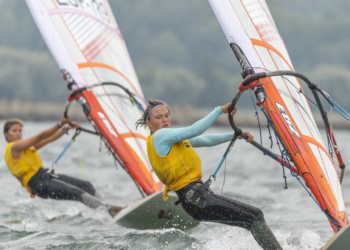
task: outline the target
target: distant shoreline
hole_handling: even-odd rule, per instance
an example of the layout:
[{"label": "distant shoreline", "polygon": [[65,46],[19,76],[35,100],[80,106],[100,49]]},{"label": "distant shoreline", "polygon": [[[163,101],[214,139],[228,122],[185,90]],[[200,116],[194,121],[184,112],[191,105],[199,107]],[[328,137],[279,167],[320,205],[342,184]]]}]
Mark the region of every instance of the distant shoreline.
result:
[{"label": "distant shoreline", "polygon": [[[14,100],[6,100],[2,99],[0,102],[0,119],[4,119],[19,118],[23,120],[40,121],[58,121],[64,112],[65,105],[64,103],[42,102],[30,102]],[[190,125],[202,118],[212,111],[212,109],[198,109],[190,105],[171,105],[171,111],[172,123],[175,125]],[[257,119],[255,116],[255,112],[251,110],[239,110],[236,116],[235,121],[238,126],[247,127],[257,127],[258,125]],[[69,115],[75,120],[79,122],[86,122],[87,120],[83,111],[80,105],[76,103],[72,103],[69,109]],[[346,120],[334,112],[332,119],[329,117],[330,123],[332,120],[332,126],[337,129],[350,129],[350,122]],[[221,115],[214,124],[216,126],[229,126],[228,120],[226,115]],[[322,119],[317,112],[315,118],[318,127],[320,128],[324,127]],[[262,126],[266,126],[266,118],[259,112],[259,119]]]}]

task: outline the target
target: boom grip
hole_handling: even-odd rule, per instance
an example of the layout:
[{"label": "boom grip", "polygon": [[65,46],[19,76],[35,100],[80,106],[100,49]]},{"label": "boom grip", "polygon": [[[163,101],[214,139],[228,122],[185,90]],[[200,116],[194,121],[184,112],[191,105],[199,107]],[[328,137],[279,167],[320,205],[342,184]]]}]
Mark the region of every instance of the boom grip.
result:
[{"label": "boom grip", "polygon": [[260,80],[258,79],[267,77],[267,73],[265,72],[261,72],[250,76],[244,80],[243,80],[241,84],[244,86],[248,86],[251,83],[256,80]]}]

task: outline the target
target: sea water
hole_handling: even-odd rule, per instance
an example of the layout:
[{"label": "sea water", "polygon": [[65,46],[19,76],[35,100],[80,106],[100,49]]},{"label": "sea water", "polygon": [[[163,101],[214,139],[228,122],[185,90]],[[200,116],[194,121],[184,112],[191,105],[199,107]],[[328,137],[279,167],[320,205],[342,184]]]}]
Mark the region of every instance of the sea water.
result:
[{"label": "sea water", "polygon": [[[250,233],[244,229],[213,223],[201,223],[197,227],[184,231],[173,229],[161,230],[137,230],[118,226],[104,209],[93,210],[77,202],[71,201],[59,201],[37,198],[31,199],[28,193],[10,173],[2,156],[0,162],[0,249],[168,249],[260,249]],[[216,180],[212,185],[212,190],[216,193],[224,195],[258,207],[263,210],[266,220],[283,248],[288,250],[297,249],[318,249],[334,235],[326,217],[299,182],[286,171],[288,189],[286,189],[281,166],[244,141],[238,140],[227,159],[225,172],[225,163],[219,172]],[[83,133],[77,138],[76,145],[79,155],[73,145],[68,150],[55,167],[56,172],[91,181],[98,191],[108,203],[125,206],[139,200],[141,196],[134,183],[122,168],[117,165],[97,136]],[[203,179],[207,179],[216,169],[228,144],[224,144],[216,147],[196,149],[202,159]],[[53,162],[61,152],[73,134],[72,130],[68,136],[64,136],[59,140],[48,145],[38,151],[46,167],[51,167]],[[347,146],[350,140],[350,133],[346,131],[334,131],[346,165],[350,163],[350,154]],[[26,122],[24,129],[24,138],[27,138],[55,124],[48,122]],[[350,207],[350,174],[346,173],[343,184],[346,207]],[[232,132],[230,128],[214,127],[208,133]],[[263,145],[270,146],[267,131],[263,131]],[[247,129],[260,141],[259,129]],[[0,138],[0,151],[3,152],[6,144],[5,139]],[[273,151],[278,153],[276,142],[274,142]],[[90,124],[81,124],[87,128]],[[80,154],[83,166],[79,162]]]}]

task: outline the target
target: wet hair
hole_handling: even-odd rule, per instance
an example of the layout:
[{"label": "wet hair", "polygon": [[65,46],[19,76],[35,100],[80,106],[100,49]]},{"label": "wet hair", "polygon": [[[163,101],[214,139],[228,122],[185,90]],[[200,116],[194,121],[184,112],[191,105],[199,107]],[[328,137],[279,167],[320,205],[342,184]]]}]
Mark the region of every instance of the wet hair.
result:
[{"label": "wet hair", "polygon": [[150,119],[150,117],[148,117],[153,108],[154,108],[159,105],[164,105],[168,110],[170,115],[170,111],[166,103],[162,101],[158,100],[148,100],[149,104],[148,104],[146,109],[145,109],[143,114],[141,118],[137,120],[136,125],[136,130],[139,126],[143,127],[142,126],[146,127],[147,126],[146,124],[147,116],[149,121]]},{"label": "wet hair", "polygon": [[[13,125],[18,124],[22,127],[23,127],[23,121],[19,119],[15,118],[17,119],[11,119],[6,121],[4,125],[3,131],[4,133],[8,133],[8,132]],[[6,135],[5,137],[6,141],[9,142],[7,138],[6,139]]]}]

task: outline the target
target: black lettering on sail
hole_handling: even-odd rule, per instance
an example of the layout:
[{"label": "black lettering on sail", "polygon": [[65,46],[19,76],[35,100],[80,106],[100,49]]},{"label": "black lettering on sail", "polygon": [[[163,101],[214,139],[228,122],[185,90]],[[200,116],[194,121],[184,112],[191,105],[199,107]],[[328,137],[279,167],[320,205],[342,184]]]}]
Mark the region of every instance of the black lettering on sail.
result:
[{"label": "black lettering on sail", "polygon": [[285,110],[283,106],[280,104],[276,102],[276,105],[282,116],[284,120],[293,134],[294,134],[300,138],[300,136],[298,132],[290,118],[288,114]]}]

